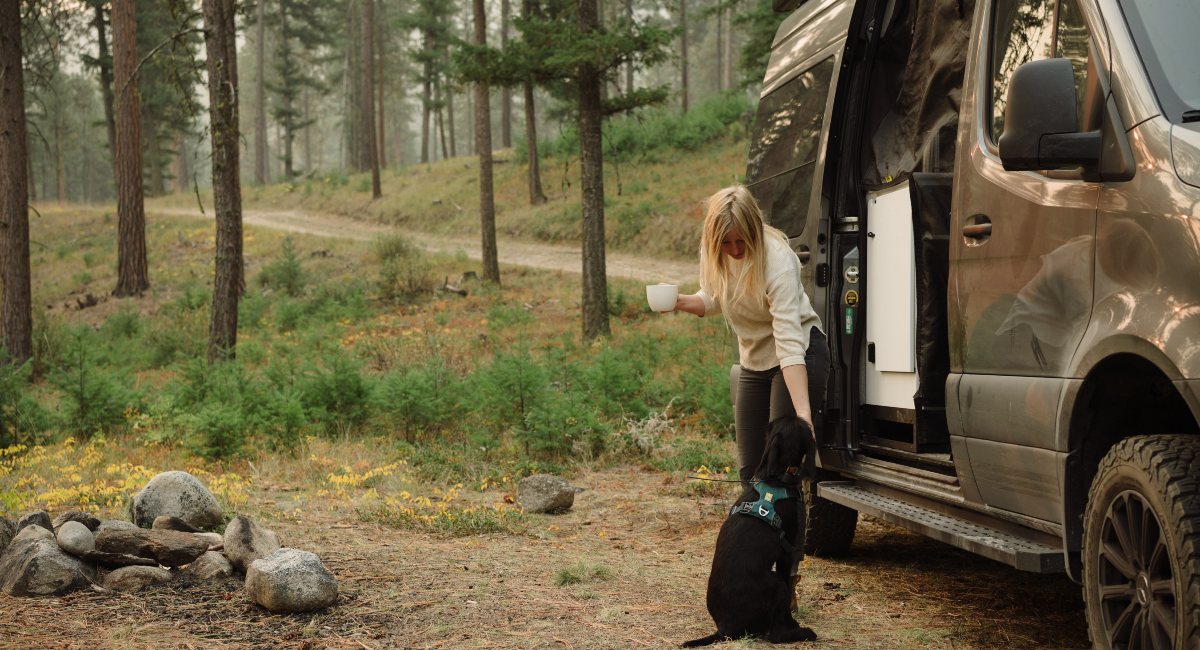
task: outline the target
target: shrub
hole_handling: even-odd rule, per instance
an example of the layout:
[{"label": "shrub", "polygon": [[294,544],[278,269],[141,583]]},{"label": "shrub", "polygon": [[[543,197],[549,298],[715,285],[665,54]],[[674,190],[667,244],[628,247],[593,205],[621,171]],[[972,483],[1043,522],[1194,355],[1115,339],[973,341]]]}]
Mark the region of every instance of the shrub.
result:
[{"label": "shrub", "polygon": [[294,298],[302,295],[308,280],[307,275],[301,266],[291,237],[283,239],[281,256],[264,266],[260,272],[258,277],[259,285],[281,291]]},{"label": "shrub", "polygon": [[402,236],[395,235],[377,239],[374,245],[374,253],[380,263],[378,287],[381,296],[384,300],[396,302],[410,302],[420,295],[432,291],[435,282],[430,275],[432,267],[422,251]]},{"label": "shrub", "polygon": [[475,372],[470,379],[472,385],[470,391],[476,402],[476,411],[486,420],[500,427],[523,424],[527,415],[544,396],[548,386],[547,373],[531,357],[526,349],[512,354],[498,354],[489,365]]},{"label": "shrub", "polygon": [[376,411],[403,429],[405,440],[415,442],[416,434],[439,426],[455,415],[458,389],[440,360],[429,365],[412,367],[388,373],[377,383],[373,399]]},{"label": "shrub", "polygon": [[101,332],[111,337],[132,338],[139,333],[141,326],[141,317],[137,311],[126,305],[107,318],[101,328]]},{"label": "shrub", "polygon": [[[31,360],[18,365],[10,363],[0,364],[0,449],[17,444],[30,442],[40,433],[49,427],[49,415],[30,393],[29,379],[32,365]],[[4,350],[0,348],[0,358],[8,358]]]},{"label": "shrub", "polygon": [[193,415],[184,415],[180,419],[190,433],[183,442],[195,453],[208,459],[223,459],[232,457],[241,453],[246,428],[246,421],[240,405],[221,401],[205,402]]},{"label": "shrub", "polygon": [[51,382],[64,394],[59,410],[63,428],[83,438],[88,438],[98,432],[107,432],[124,423],[126,410],[135,405],[136,396],[112,370],[105,370],[96,365],[93,358],[95,343],[89,331],[81,328],[75,331],[72,348],[66,356],[65,365],[52,375]]},{"label": "shrub", "polygon": [[527,454],[553,457],[560,456],[571,456],[584,460],[592,460],[604,451],[605,434],[594,409],[589,402],[590,395],[580,392],[569,393],[552,392],[532,406],[525,419],[524,426],[516,430],[516,438],[523,446]]},{"label": "shrub", "polygon": [[323,424],[327,432],[333,432],[339,425],[351,427],[361,424],[368,417],[372,387],[369,379],[362,374],[360,366],[345,353],[335,352],[325,358],[323,367],[315,368],[302,378],[298,387],[299,391],[310,417]]}]

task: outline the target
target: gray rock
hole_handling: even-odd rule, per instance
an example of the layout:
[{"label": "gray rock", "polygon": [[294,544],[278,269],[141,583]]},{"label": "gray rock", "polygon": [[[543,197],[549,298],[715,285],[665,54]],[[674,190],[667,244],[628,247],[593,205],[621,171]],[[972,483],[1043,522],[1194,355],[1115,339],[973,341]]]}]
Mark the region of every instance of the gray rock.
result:
[{"label": "gray rock", "polygon": [[135,495],[130,505],[131,520],[140,527],[150,527],[155,518],[164,515],[178,517],[195,528],[208,530],[219,526],[224,520],[221,509],[212,493],[195,477],[183,471],[168,471],[153,477],[143,489]]},{"label": "gray rock", "polygon": [[51,520],[47,512],[42,510],[25,514],[16,522],[16,531],[20,532],[23,528],[34,525],[53,531]]},{"label": "gray rock", "polygon": [[140,528],[131,522],[120,520],[103,520],[94,532],[98,534],[106,530],[137,530]]},{"label": "gray rock", "polygon": [[121,553],[113,553],[93,550],[80,555],[81,558],[88,562],[110,568],[116,568],[128,566],[152,566],[157,567],[158,563],[155,559],[142,557]]},{"label": "gray rock", "polygon": [[545,474],[537,474],[522,479],[518,484],[518,503],[526,513],[560,513],[569,509],[573,506],[576,489],[561,477]]},{"label": "gray rock", "polygon": [[224,542],[221,534],[210,532],[197,532],[192,534],[199,539],[203,540],[208,544],[208,548],[210,551],[217,550],[222,550]]},{"label": "gray rock", "polygon": [[87,527],[89,531],[95,532],[102,523],[98,518],[88,513],[78,510],[72,510],[63,513],[54,518],[52,522],[52,529],[57,532],[62,525],[67,522],[72,521],[78,522]]},{"label": "gray rock", "polygon": [[79,556],[89,551],[95,550],[95,536],[87,526],[77,521],[67,521],[58,527],[56,536],[58,545],[65,551],[73,555]]},{"label": "gray rock", "polygon": [[269,555],[281,547],[277,534],[261,526],[245,515],[238,515],[228,523],[223,539],[225,555],[238,570],[245,572],[253,561]]},{"label": "gray rock", "polygon": [[38,525],[24,527],[14,538],[0,557],[0,591],[12,596],[37,596],[60,595],[85,587],[95,580],[95,570],[91,566],[62,551],[49,529]]},{"label": "gray rock", "polygon": [[15,523],[4,517],[0,517],[0,553],[2,553],[17,531],[16,528]]},{"label": "gray rock", "polygon": [[234,568],[221,552],[209,551],[204,554],[185,568],[184,572],[204,580],[231,577],[234,573]]},{"label": "gray rock", "polygon": [[247,572],[245,588],[252,600],[272,612],[307,612],[330,606],[337,600],[338,590],[336,581],[314,553],[299,550],[282,548],[251,563]]},{"label": "gray rock", "polygon": [[208,551],[208,543],[190,533],[164,530],[139,530],[105,530],[96,536],[96,549],[108,553],[121,553],[154,559],[159,564],[169,567],[183,566],[192,562],[198,557]]},{"label": "gray rock", "polygon": [[152,586],[168,583],[174,579],[174,574],[170,571],[160,567],[138,566],[128,566],[116,569],[106,575],[103,581],[103,587],[116,591],[137,591]]},{"label": "gray rock", "polygon": [[178,517],[169,515],[160,515],[153,520],[151,527],[153,529],[172,530],[180,532],[185,532],[194,533],[200,530],[193,526],[186,521]]}]

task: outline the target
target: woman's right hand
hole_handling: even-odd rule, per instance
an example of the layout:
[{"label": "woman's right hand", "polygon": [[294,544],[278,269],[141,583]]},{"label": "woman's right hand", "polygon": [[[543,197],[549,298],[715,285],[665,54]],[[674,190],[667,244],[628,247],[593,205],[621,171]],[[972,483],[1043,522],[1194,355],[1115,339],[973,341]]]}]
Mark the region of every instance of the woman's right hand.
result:
[{"label": "woman's right hand", "polygon": [[701,317],[705,315],[705,305],[702,299],[697,294],[680,294],[677,298],[674,310],[689,313]]}]

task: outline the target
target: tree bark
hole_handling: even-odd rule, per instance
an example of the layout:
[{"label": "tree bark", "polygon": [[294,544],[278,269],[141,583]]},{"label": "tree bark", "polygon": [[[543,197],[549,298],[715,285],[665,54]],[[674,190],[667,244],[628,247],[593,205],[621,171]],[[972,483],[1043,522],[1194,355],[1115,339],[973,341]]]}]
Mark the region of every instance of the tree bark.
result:
[{"label": "tree bark", "polygon": [[457,157],[457,149],[455,123],[454,94],[454,89],[452,85],[448,84],[446,90],[446,122],[448,126],[449,138],[449,158]]},{"label": "tree bark", "polygon": [[363,105],[362,128],[366,136],[363,141],[366,146],[366,162],[371,172],[372,182],[372,194],[374,199],[381,198],[381,183],[378,152],[377,148],[378,140],[376,129],[374,107],[375,99],[374,74],[374,36],[375,32],[374,19],[374,0],[364,0],[363,5],[362,37],[364,72],[362,76],[364,85],[363,92]]},{"label": "tree bark", "polygon": [[[603,80],[599,71],[589,64],[583,64],[578,75],[578,126],[580,142],[582,221],[583,338],[588,341],[610,334],[606,277],[602,141],[601,124],[602,120],[601,87]],[[598,11],[596,0],[579,0],[578,21],[580,31],[587,34],[596,30],[598,25]]]},{"label": "tree bark", "polygon": [[[500,283],[496,235],[496,220],[493,190],[493,164],[491,139],[490,90],[488,84],[480,82],[475,84],[475,142],[479,157],[480,173],[480,210],[481,220],[483,276],[485,280]],[[484,8],[484,0],[473,0],[474,28],[474,38],[476,45],[486,46],[487,19]]]},{"label": "tree bark", "polygon": [[384,42],[384,26],[387,22],[384,13],[384,0],[376,0],[378,4],[375,18],[376,26],[375,34],[376,44],[376,66],[377,76],[376,83],[378,106],[377,115],[378,131],[377,148],[379,161],[378,165],[381,170],[387,168],[385,118],[385,80],[384,73],[386,69]]},{"label": "tree bark", "polygon": [[[501,131],[501,147],[507,149],[512,147],[512,89],[506,85],[501,89],[501,117],[500,121]],[[510,0],[501,0],[501,17],[500,42],[502,50],[507,47],[509,39],[510,9]]]},{"label": "tree bark", "polygon": [[[432,85],[432,63],[426,60],[423,65],[424,72],[422,98],[421,145],[420,163],[425,164],[430,163],[431,113],[431,108],[433,100]],[[429,37],[426,33],[423,37],[423,46],[427,51],[431,46]]]},{"label": "tree bark", "polygon": [[[624,93],[632,92],[634,88],[634,64],[631,60],[625,67],[625,81],[626,83]],[[634,17],[633,6],[633,0],[625,0],[626,19],[631,23]]]},{"label": "tree bark", "polygon": [[118,222],[118,278],[113,294],[117,296],[139,295],[149,288],[145,234],[144,194],[142,171],[143,165],[140,108],[140,94],[138,90],[135,4],[134,0],[113,0],[113,62],[115,87],[116,148],[114,161],[116,182]]},{"label": "tree bark", "polygon": [[680,59],[681,97],[681,111],[686,114],[689,108],[688,51],[688,32],[687,9],[687,0],[679,0],[680,28],[681,40],[680,47],[681,61]]},{"label": "tree bark", "polygon": [[209,85],[213,188],[216,217],[216,247],[212,307],[208,348],[209,362],[235,358],[238,317],[238,303],[244,288],[243,235],[240,181],[235,14],[235,0],[202,0]]},{"label": "tree bark", "polygon": [[255,89],[256,93],[255,104],[255,184],[260,185],[266,184],[268,175],[267,130],[265,86],[265,10],[266,0],[258,0],[257,10],[255,67],[256,81]]},{"label": "tree bark", "polygon": [[725,21],[727,32],[725,40],[725,50],[723,54],[723,64],[722,85],[724,89],[731,89],[733,85],[734,53],[734,33],[732,23],[732,16],[731,9],[726,9],[721,12],[725,17]]},{"label": "tree bark", "polygon": [[3,327],[3,354],[0,363],[23,363],[32,357],[31,282],[29,244],[28,193],[28,138],[23,81],[20,0],[0,0],[0,282],[3,286],[0,302],[0,323]]},{"label": "tree bark", "polygon": [[95,6],[95,15],[93,23],[97,33],[98,49],[99,72],[107,132],[110,157],[115,157],[116,144],[112,71],[112,63],[108,48],[108,43],[105,28],[106,22],[104,18],[103,0],[97,0]]},{"label": "tree bark", "polygon": [[546,203],[548,199],[544,193],[540,177],[540,167],[538,155],[538,146],[533,84],[526,81],[523,85],[526,139],[527,139],[527,155],[529,198],[531,205],[540,205]]}]

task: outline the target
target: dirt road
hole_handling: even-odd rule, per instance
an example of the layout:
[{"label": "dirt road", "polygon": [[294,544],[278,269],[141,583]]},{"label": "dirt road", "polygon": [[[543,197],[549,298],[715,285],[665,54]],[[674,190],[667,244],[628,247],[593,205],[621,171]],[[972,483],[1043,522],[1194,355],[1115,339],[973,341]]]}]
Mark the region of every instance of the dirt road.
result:
[{"label": "dirt road", "polygon": [[[402,234],[430,252],[453,253],[461,251],[473,260],[482,259],[481,244],[478,238],[449,237],[398,229],[392,226],[355,220],[337,216],[290,210],[273,211],[245,210],[242,215],[245,224],[323,237],[369,241],[388,234]],[[606,252],[606,271],[609,276],[683,285],[695,282],[698,274],[698,263],[658,259],[647,259],[621,252]],[[497,247],[501,265],[518,265],[542,269],[580,272],[582,267],[580,247],[499,239]],[[197,210],[184,208],[148,208],[151,212],[208,219],[212,215],[201,215]]]}]

